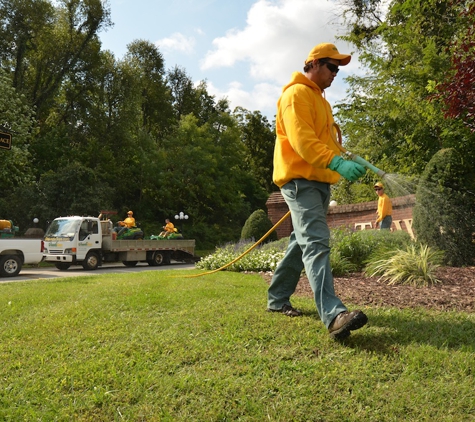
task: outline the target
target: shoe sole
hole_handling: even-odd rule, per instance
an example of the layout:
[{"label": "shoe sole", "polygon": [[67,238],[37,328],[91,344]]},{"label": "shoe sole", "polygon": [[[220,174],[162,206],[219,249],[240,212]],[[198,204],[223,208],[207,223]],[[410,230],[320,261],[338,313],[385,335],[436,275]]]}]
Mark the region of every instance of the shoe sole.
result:
[{"label": "shoe sole", "polygon": [[362,327],[367,323],[368,319],[365,314],[361,312],[356,315],[345,325],[338,330],[337,330],[329,334],[331,337],[337,340],[342,340],[350,336],[351,332],[358,329]]}]

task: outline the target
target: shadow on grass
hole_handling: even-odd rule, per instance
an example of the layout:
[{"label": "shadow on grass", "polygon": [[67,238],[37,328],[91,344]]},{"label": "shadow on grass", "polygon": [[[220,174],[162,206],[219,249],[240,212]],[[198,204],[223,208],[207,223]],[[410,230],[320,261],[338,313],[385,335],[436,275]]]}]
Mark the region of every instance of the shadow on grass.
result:
[{"label": "shadow on grass", "polygon": [[426,345],[440,349],[464,349],[473,353],[475,349],[475,324],[467,319],[461,318],[460,314],[448,313],[429,314],[422,312],[414,312],[408,313],[395,310],[385,314],[377,314],[369,315],[369,321],[366,327],[355,333],[345,342],[348,346],[363,348],[372,352],[394,354],[399,346],[416,345]]},{"label": "shadow on grass", "polygon": [[[353,332],[351,336],[341,343],[352,348],[360,348],[377,353],[394,354],[400,346],[415,345],[426,345],[440,349],[464,349],[470,352],[475,352],[475,323],[466,318],[463,313],[444,312],[429,313],[424,310],[403,310],[393,309],[381,311],[377,310],[364,310],[369,320],[367,325],[359,330]],[[318,312],[314,310],[304,309],[304,317],[314,318],[317,323],[321,324]]]}]

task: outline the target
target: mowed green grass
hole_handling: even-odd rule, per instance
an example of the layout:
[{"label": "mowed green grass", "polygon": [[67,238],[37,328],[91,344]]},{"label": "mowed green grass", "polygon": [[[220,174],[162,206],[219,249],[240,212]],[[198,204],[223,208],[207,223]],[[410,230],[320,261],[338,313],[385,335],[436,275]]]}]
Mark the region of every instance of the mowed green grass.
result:
[{"label": "mowed green grass", "polygon": [[222,272],[195,278],[186,277],[197,271],[162,271],[125,275],[107,275],[0,284],[0,420],[13,421],[468,421],[475,420],[475,315],[466,313],[363,307],[369,318],[369,325],[355,332],[345,344],[331,340],[319,319],[312,299],[296,298],[293,303],[306,313],[302,318],[289,318],[279,314],[265,312],[267,283],[258,275]]}]

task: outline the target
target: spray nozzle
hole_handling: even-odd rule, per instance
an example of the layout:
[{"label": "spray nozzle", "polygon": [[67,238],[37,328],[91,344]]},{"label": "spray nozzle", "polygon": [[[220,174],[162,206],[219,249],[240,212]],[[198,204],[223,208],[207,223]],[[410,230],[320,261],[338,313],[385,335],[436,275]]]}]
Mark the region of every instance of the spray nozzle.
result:
[{"label": "spray nozzle", "polygon": [[347,150],[345,154],[349,156],[353,161],[369,169],[375,173],[382,178],[386,173],[378,168],[367,161],[363,159],[363,158],[348,151]]}]

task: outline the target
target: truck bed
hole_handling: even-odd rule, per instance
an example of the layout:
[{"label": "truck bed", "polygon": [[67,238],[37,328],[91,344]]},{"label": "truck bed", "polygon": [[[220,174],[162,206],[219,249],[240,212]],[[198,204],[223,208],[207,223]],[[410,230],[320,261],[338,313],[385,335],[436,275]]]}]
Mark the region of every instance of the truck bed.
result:
[{"label": "truck bed", "polygon": [[37,264],[43,260],[43,243],[42,239],[28,238],[10,238],[8,239],[0,239],[0,255],[17,255],[23,258],[23,264]]},{"label": "truck bed", "polygon": [[195,240],[190,240],[179,239],[175,240],[111,240],[110,252],[122,252],[135,250],[140,251],[167,250],[180,250],[189,253],[190,255],[194,255],[195,245]]}]

